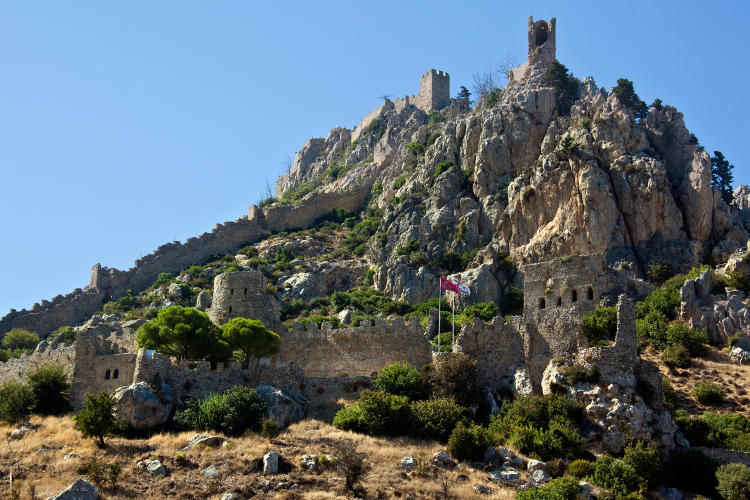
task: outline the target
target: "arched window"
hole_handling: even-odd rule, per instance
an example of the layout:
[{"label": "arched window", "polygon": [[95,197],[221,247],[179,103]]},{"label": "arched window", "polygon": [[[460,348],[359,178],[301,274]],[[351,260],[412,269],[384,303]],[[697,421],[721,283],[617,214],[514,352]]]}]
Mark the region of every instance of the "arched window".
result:
[{"label": "arched window", "polygon": [[571,301],[573,302],[577,302],[577,292],[576,290],[572,290],[571,297]]},{"label": "arched window", "polygon": [[588,287],[588,291],[587,292],[588,296],[588,300],[593,300],[594,298],[594,293],[592,287]]},{"label": "arched window", "polygon": [[106,369],[105,376],[105,380],[109,380],[110,378],[110,373],[111,373],[109,369],[107,371]]},{"label": "arched window", "polygon": [[562,303],[562,299],[561,296],[558,296],[557,301],[557,307],[561,307]]},{"label": "arched window", "polygon": [[231,313],[232,313],[232,306],[229,306],[228,312]]},{"label": "arched window", "polygon": [[540,298],[539,301],[539,309],[544,309],[546,305],[545,300],[544,298]]},{"label": "arched window", "polygon": [[231,294],[232,296],[234,291],[232,287],[230,290],[230,296]]},{"label": "arched window", "polygon": [[244,294],[246,297],[247,293],[247,288],[244,288]]},{"label": "arched window", "polygon": [[119,375],[119,370],[117,369],[115,369],[113,373],[112,379],[118,379]]}]

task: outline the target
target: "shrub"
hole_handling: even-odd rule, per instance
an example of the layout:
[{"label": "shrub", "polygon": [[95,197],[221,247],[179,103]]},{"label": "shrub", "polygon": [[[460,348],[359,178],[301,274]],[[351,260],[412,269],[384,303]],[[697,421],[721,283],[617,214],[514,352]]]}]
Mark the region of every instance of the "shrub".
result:
[{"label": "shrub", "polygon": [[423,374],[433,395],[443,397],[453,397],[457,403],[463,406],[468,406],[478,399],[479,390],[477,384],[477,362],[463,353],[447,355],[440,358],[429,367]]},{"label": "shrub", "polygon": [[402,245],[397,247],[396,252],[397,256],[408,255],[418,250],[419,248],[419,241],[416,239],[410,239],[406,245]]},{"label": "shrub", "polygon": [[678,344],[670,346],[662,353],[662,361],[669,369],[686,368],[691,365],[691,359],[688,350],[683,346]]},{"label": "shrub", "polygon": [[337,328],[340,324],[339,318],[331,316],[322,316],[317,315],[299,319],[301,324],[307,330],[309,323],[315,323],[319,327],[321,327],[323,323],[327,322],[331,323],[332,328]]},{"label": "shrub", "polygon": [[558,477],[550,480],[546,485],[530,488],[525,491],[520,491],[516,493],[516,500],[576,500],[579,494],[582,490],[582,486],[575,479],[568,477]]},{"label": "shrub", "polygon": [[[642,301],[637,304],[636,309],[636,317],[640,319],[644,317],[650,312],[654,311],[660,313],[669,320],[675,319],[676,315],[676,311],[680,303],[680,298],[679,289],[681,284],[674,286],[669,286],[666,282],[663,286],[652,292]],[[684,275],[681,280],[684,282]]]},{"label": "shrub", "polygon": [[338,459],[335,464],[336,468],[345,478],[345,482],[347,489],[354,491],[356,484],[367,475],[371,468],[365,461],[365,455],[356,451],[355,447],[351,444],[339,444],[336,454]]},{"label": "shrub", "polygon": [[411,404],[411,411],[413,420],[414,434],[425,439],[434,439],[442,442],[446,441],[457,424],[462,419],[465,409],[449,398],[438,398],[422,401],[416,401]]},{"label": "shrub", "polygon": [[405,146],[410,152],[416,156],[420,156],[424,155],[426,149],[425,146],[419,143],[415,142],[410,142],[405,145]]},{"label": "shrub", "polygon": [[589,117],[585,117],[580,120],[578,124],[578,128],[581,130],[585,130],[590,131],[592,128],[592,121]]},{"label": "shrub", "polygon": [[678,400],[678,394],[672,386],[670,380],[666,376],[662,378],[662,391],[663,391],[665,407],[671,412],[675,411]]},{"label": "shrub", "polygon": [[69,409],[70,384],[67,375],[63,366],[57,363],[48,362],[39,365],[32,371],[27,374],[27,382],[34,394],[36,401],[35,412],[45,415],[56,415],[64,412]]},{"label": "shrub", "polygon": [[113,489],[117,487],[118,480],[122,470],[120,464],[116,462],[109,464],[99,460],[97,457],[91,457],[88,461],[81,464],[76,468],[76,473],[87,475],[97,487],[103,488]]},{"label": "shrub", "polygon": [[52,333],[49,338],[50,341],[62,342],[69,345],[75,341],[76,337],[76,333],[74,329],[70,326],[61,326]]},{"label": "shrub", "polygon": [[583,382],[596,383],[600,378],[600,374],[597,366],[593,365],[588,368],[580,364],[574,364],[565,370],[564,375],[566,382],[570,385],[575,385],[576,383]]},{"label": "shrub", "polygon": [[342,292],[336,291],[331,296],[331,303],[334,308],[334,311],[339,312],[351,304],[351,297],[346,292]]},{"label": "shrub", "polygon": [[367,430],[363,421],[362,411],[357,403],[344,407],[337,412],[333,420],[332,425],[340,429],[356,432],[366,433]]},{"label": "shrub", "polygon": [[669,345],[682,345],[688,350],[691,356],[698,356],[705,351],[705,347],[709,342],[709,337],[706,331],[702,329],[694,329],[678,321],[672,321],[668,326],[666,331],[667,341]]},{"label": "shrub", "polygon": [[715,384],[707,381],[701,381],[692,389],[692,394],[698,402],[704,405],[710,405],[720,403],[723,398],[723,392],[721,388]]},{"label": "shrub", "polygon": [[567,473],[579,479],[582,479],[594,473],[595,467],[594,463],[588,460],[582,459],[576,459],[569,464],[567,469]]},{"label": "shrub", "polygon": [[650,281],[657,283],[661,283],[665,281],[674,275],[674,273],[669,265],[657,262],[655,262],[650,264],[647,271],[647,275]]},{"label": "shrub", "polygon": [[716,472],[716,476],[718,483],[717,490],[725,500],[745,500],[750,499],[750,467],[743,464],[735,463],[720,466]]},{"label": "shrub", "polygon": [[179,411],[174,415],[174,422],[183,429],[198,430],[211,430],[225,433],[231,436],[239,436],[247,430],[256,431],[261,430],[262,420],[267,405],[254,389],[244,386],[235,386],[221,394],[213,394],[200,401],[189,401],[185,410]]},{"label": "shrub", "polygon": [[433,174],[433,178],[436,179],[442,174],[449,170],[449,169],[455,165],[453,161],[442,161],[437,164]]},{"label": "shrub", "polygon": [[726,287],[738,289],[743,291],[748,295],[750,292],[750,277],[747,273],[740,271],[733,271],[726,274],[721,278]]},{"label": "shrub", "polygon": [[8,361],[9,358],[10,360],[10,355],[8,351],[4,349],[0,349],[0,362],[4,362]]},{"label": "shrub", "polygon": [[614,339],[617,329],[617,313],[615,307],[599,307],[583,315],[583,332],[586,336],[590,346],[607,345],[610,340]]},{"label": "shrub", "polygon": [[646,341],[658,349],[664,349],[667,345],[667,339],[666,326],[668,322],[667,318],[659,311],[648,311],[643,318],[636,319],[636,333],[638,338]]},{"label": "shrub", "polygon": [[373,384],[378,390],[386,392],[393,395],[404,396],[412,400],[416,400],[423,399],[426,394],[425,384],[419,371],[405,363],[396,362],[382,369],[379,375],[374,379]]},{"label": "shrub", "polygon": [[476,461],[482,459],[487,448],[493,444],[492,433],[487,429],[474,423],[465,424],[460,421],[453,430],[448,440],[447,450],[450,455],[459,460],[472,460]]},{"label": "shrub", "polygon": [[569,73],[567,68],[556,60],[549,65],[542,82],[556,89],[558,113],[562,116],[569,114],[572,105],[578,97],[579,81]]},{"label": "shrub", "polygon": [[2,346],[13,353],[14,352],[20,353],[26,351],[32,351],[36,347],[40,340],[37,334],[21,328],[14,328],[6,332],[2,340]]},{"label": "shrub", "polygon": [[542,429],[548,429],[553,419],[566,420],[572,423],[580,419],[583,413],[583,406],[575,400],[566,397],[562,395],[551,394],[546,396],[520,397],[504,403],[499,414],[493,418],[489,426],[503,438],[508,438],[512,429],[516,427],[530,426]]},{"label": "shrub", "polygon": [[118,425],[113,415],[114,398],[106,392],[102,391],[96,395],[86,394],[85,404],[81,411],[73,417],[76,429],[79,430],[84,438],[91,437],[98,439],[97,445],[101,448],[105,447],[104,437],[111,435],[119,429]]},{"label": "shrub", "polygon": [[653,488],[661,478],[664,472],[664,465],[662,455],[658,450],[651,445],[642,442],[638,442],[626,447],[624,452],[623,461],[634,469],[639,476],[645,480],[648,487]]},{"label": "shrub", "polygon": [[33,410],[36,403],[33,391],[27,385],[14,381],[10,381],[0,386],[0,420],[9,423],[14,423],[30,414]]},{"label": "shrub", "polygon": [[694,449],[686,449],[684,450],[672,450],[670,453],[669,468],[670,472],[670,484],[679,486],[680,489],[692,491],[710,496],[713,496],[717,482],[715,474],[717,467],[717,463],[699,451]]},{"label": "shrub", "polygon": [[374,277],[375,271],[372,269],[368,269],[365,273],[365,274],[362,280],[362,283],[367,286],[372,286],[374,283]]},{"label": "shrub", "polygon": [[271,419],[263,418],[261,426],[261,435],[265,438],[271,440],[276,438],[280,434],[280,430],[277,424]]},{"label": "shrub", "polygon": [[573,459],[580,456],[583,451],[583,443],[577,429],[570,421],[563,419],[552,419],[547,430],[535,428],[530,425],[512,428],[509,441],[523,453],[545,461],[557,458]]},{"label": "shrub", "polygon": [[493,302],[485,302],[472,305],[463,310],[465,315],[470,318],[478,317],[484,321],[491,321],[494,317],[498,315],[498,310],[497,305]]},{"label": "shrub", "polygon": [[683,414],[678,414],[675,419],[685,437],[695,446],[702,446],[728,448],[746,452],[750,452],[750,419],[740,414],[725,414],[707,413],[700,417],[689,417]]},{"label": "shrub", "polygon": [[594,472],[592,479],[595,484],[610,489],[611,493],[616,496],[625,496],[629,493],[638,491],[643,486],[645,486],[644,482],[633,467],[623,461],[605,454],[596,459]]}]

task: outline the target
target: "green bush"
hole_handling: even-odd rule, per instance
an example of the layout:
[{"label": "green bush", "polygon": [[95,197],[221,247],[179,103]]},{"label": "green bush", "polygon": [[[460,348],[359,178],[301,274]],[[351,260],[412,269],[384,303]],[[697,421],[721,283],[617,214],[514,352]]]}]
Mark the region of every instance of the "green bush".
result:
[{"label": "green bush", "polygon": [[[676,285],[667,282],[663,286],[652,292],[642,301],[636,305],[636,316],[638,319],[643,318],[650,312],[660,312],[667,320],[672,320],[676,318],[676,311],[680,304],[680,297],[679,290],[682,284]],[[684,284],[684,276],[681,276],[682,280]]]},{"label": "green bush", "polygon": [[554,87],[556,91],[558,113],[562,116],[568,115],[573,104],[578,97],[579,81],[569,73],[567,68],[556,60],[549,66],[542,80],[544,84]]},{"label": "green bush", "polygon": [[414,401],[411,405],[411,410],[413,421],[414,434],[424,439],[432,439],[444,442],[448,439],[452,431],[463,417],[465,409],[450,398],[437,398],[423,401]]},{"label": "green bush", "polygon": [[346,292],[342,292],[336,291],[331,296],[331,303],[333,307],[335,312],[339,312],[351,304],[351,297]]},{"label": "green bush", "polygon": [[300,323],[306,330],[311,322],[315,324],[319,327],[321,327],[323,323],[327,322],[331,323],[332,328],[337,328],[340,324],[339,318],[331,316],[321,316],[317,315],[299,319]]},{"label": "green bush", "polygon": [[665,281],[674,275],[674,273],[669,265],[657,262],[655,262],[650,264],[647,271],[647,275],[650,281],[657,283],[661,283]]},{"label": "green bush", "polygon": [[582,479],[589,476],[594,473],[595,467],[594,463],[588,460],[582,459],[576,459],[569,464],[567,468],[567,473],[579,479]]},{"label": "green bush", "polygon": [[361,394],[357,404],[361,411],[361,421],[366,434],[377,436],[389,436],[402,434],[408,431],[408,427],[410,420],[410,412],[409,401],[407,397],[394,395],[381,391],[364,390]]},{"label": "green bush", "polygon": [[648,113],[648,107],[645,102],[640,99],[634,90],[633,82],[624,78],[617,79],[617,86],[613,88],[612,92],[618,99],[622,105],[630,109],[633,113],[635,118],[639,120],[646,117]]},{"label": "green bush", "polygon": [[455,165],[453,161],[442,161],[437,164],[433,174],[433,178],[436,179],[442,174],[446,172]]},{"label": "green bush", "polygon": [[244,386],[235,386],[221,394],[213,394],[200,401],[193,400],[188,402],[185,410],[175,412],[174,421],[178,427],[191,430],[212,430],[218,432],[223,432],[231,436],[240,436],[248,429],[255,432],[260,431],[264,413],[267,405],[254,389]]},{"label": "green bush", "polygon": [[406,245],[402,245],[397,247],[396,252],[397,256],[408,255],[418,250],[419,250],[419,241],[416,239],[410,239]]},{"label": "green bush", "polygon": [[691,360],[689,352],[683,345],[676,344],[678,345],[671,345],[665,349],[662,355],[662,362],[669,368],[673,370],[677,368],[688,368],[691,364]]},{"label": "green bush", "polygon": [[362,411],[357,403],[343,408],[338,411],[335,416],[332,423],[333,426],[343,430],[347,430],[355,432],[366,433],[367,431],[363,421]]},{"label": "green bush", "polygon": [[424,155],[426,149],[425,146],[419,143],[415,142],[410,142],[405,145],[405,146],[410,152],[416,156],[420,156]]},{"label": "green bush", "polygon": [[515,496],[516,500],[576,500],[581,492],[582,487],[577,480],[569,477],[559,477],[551,480],[543,486],[533,487],[526,490],[517,492]]},{"label": "green bush", "polygon": [[72,344],[76,338],[76,333],[74,329],[70,326],[62,326],[53,331],[49,338],[50,341],[62,342],[68,345]]},{"label": "green bush", "polygon": [[633,467],[622,460],[616,459],[606,454],[599,456],[595,463],[595,468],[592,480],[595,484],[609,489],[612,494],[616,497],[625,497],[630,493],[637,492],[641,487],[645,486],[645,480],[639,476],[637,472]]},{"label": "green bush", "polygon": [[717,490],[722,497],[726,500],[746,500],[750,499],[750,467],[743,464],[735,463],[720,466],[716,472],[716,476],[718,483]]},{"label": "green bush", "polygon": [[380,373],[373,381],[374,387],[381,391],[398,396],[404,396],[411,400],[418,400],[423,399],[426,395],[426,388],[419,371],[405,363],[396,362],[382,369]]},{"label": "green bush", "polygon": [[589,117],[584,117],[579,121],[578,126],[579,129],[584,130],[591,131],[592,127],[592,121]]},{"label": "green bush", "polygon": [[97,445],[101,448],[106,447],[104,437],[109,436],[116,432],[120,427],[114,417],[113,410],[115,402],[113,397],[103,390],[96,395],[88,394],[87,393],[84,406],[73,418],[76,429],[79,430],[84,438],[91,437],[98,439]]},{"label": "green bush", "polygon": [[27,374],[27,382],[34,394],[36,401],[35,412],[45,415],[56,415],[67,411],[70,407],[69,399],[71,384],[69,383],[67,375],[63,366],[57,363],[47,362],[39,365]]},{"label": "green bush", "polygon": [[672,386],[670,380],[666,376],[662,378],[662,389],[664,397],[664,403],[666,408],[671,412],[675,411],[679,399],[678,394]]},{"label": "green bush", "polygon": [[698,402],[704,405],[711,405],[719,403],[723,400],[723,390],[717,385],[707,381],[701,381],[692,389],[692,394]]},{"label": "green bush", "polygon": [[599,307],[583,315],[583,332],[586,336],[590,346],[595,346],[606,345],[615,338],[617,327],[617,313],[615,307]]},{"label": "green bush", "polygon": [[691,491],[714,497],[715,492],[715,487],[717,483],[715,474],[718,464],[713,460],[696,449],[671,450],[669,464],[670,478],[669,483],[678,487],[683,490]]},{"label": "green bush", "polygon": [[740,271],[734,271],[726,274],[721,277],[721,281],[723,282],[726,287],[738,289],[743,291],[747,294],[750,294],[750,277],[747,273]]},{"label": "green bush", "polygon": [[278,425],[272,420],[267,418],[263,418],[261,425],[261,435],[265,438],[271,440],[276,438],[280,434],[280,430]]},{"label": "green bush", "polygon": [[637,442],[626,447],[624,452],[623,461],[634,469],[639,476],[645,480],[646,484],[649,488],[655,487],[658,482],[662,477],[665,469],[662,454],[652,445],[641,442]]},{"label": "green bush", "polygon": [[453,457],[459,460],[468,460],[477,461],[483,459],[487,447],[494,444],[492,433],[487,429],[475,423],[464,424],[463,422],[459,422],[451,433],[448,440],[447,451]]},{"label": "green bush", "polygon": [[4,384],[0,385],[0,421],[8,423],[14,423],[31,414],[35,406],[36,402],[32,389],[26,385],[15,381],[11,381]]},{"label": "green bush", "polygon": [[646,341],[658,349],[662,349],[666,348],[668,344],[667,339],[667,332],[666,334],[668,320],[660,311],[648,311],[642,318],[636,319],[636,333],[638,338]]},{"label": "green bush", "polygon": [[498,315],[498,306],[493,302],[485,302],[472,305],[463,310],[465,315],[470,318],[478,317],[484,321],[491,321],[494,317]]},{"label": "green bush", "polygon": [[593,365],[588,368],[580,364],[573,364],[564,371],[564,375],[566,382],[570,385],[574,385],[577,383],[581,382],[596,383],[600,378],[600,374],[597,366]]},{"label": "green bush", "polygon": [[2,346],[13,354],[16,355],[25,352],[30,352],[35,349],[40,340],[38,335],[36,333],[20,328],[14,328],[6,332],[2,340]]},{"label": "green bush", "polygon": [[699,417],[690,417],[684,414],[677,414],[675,420],[686,439],[694,446],[701,446],[727,448],[746,452],[750,452],[750,419],[740,414],[725,414],[707,413]]},{"label": "green bush", "polygon": [[479,395],[479,388],[477,384],[477,361],[464,354],[450,354],[440,358],[423,370],[423,377],[432,394],[439,397],[453,397],[459,405],[467,407],[477,402]]},{"label": "green bush", "polygon": [[702,329],[694,329],[678,321],[672,321],[668,326],[666,331],[667,341],[669,345],[681,345],[685,347],[693,357],[701,355],[705,350],[706,346],[709,342],[709,337],[706,331]]},{"label": "green bush", "polygon": [[546,430],[529,426],[514,427],[511,431],[509,442],[518,448],[521,453],[546,461],[558,458],[574,459],[582,455],[584,448],[578,429],[568,420],[561,418],[556,418],[551,421]]}]

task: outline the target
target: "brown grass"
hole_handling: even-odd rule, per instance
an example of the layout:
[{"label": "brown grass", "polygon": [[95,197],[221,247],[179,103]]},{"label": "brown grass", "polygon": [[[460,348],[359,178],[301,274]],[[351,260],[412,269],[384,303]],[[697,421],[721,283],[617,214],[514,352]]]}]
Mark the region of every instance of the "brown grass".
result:
[{"label": "brown grass", "polygon": [[[709,412],[725,413],[729,412],[742,414],[750,418],[750,365],[739,365],[731,362],[726,349],[720,349],[710,346],[705,355],[699,358],[693,358],[691,367],[684,369],[670,370],[660,362],[659,356],[653,352],[645,352],[641,354],[642,358],[655,362],[658,366],[663,376],[667,376],[679,396],[678,409],[684,409],[693,414],[698,415]],[[699,404],[692,395],[693,388],[701,381],[707,381],[717,384],[724,391],[724,402],[717,405],[707,406]]]},{"label": "brown grass", "polygon": [[[0,426],[0,434],[5,440],[0,451],[0,497],[10,498],[8,479],[11,472],[23,499],[29,499],[29,485],[34,484],[37,499],[54,495],[82,476],[75,469],[93,456],[106,463],[120,462],[122,470],[117,489],[98,489],[104,499],[199,498],[219,499],[224,492],[233,491],[249,495],[252,490],[260,498],[299,498],[320,499],[352,497],[344,488],[344,479],[334,469],[315,473],[303,469],[299,466],[302,455],[334,454],[341,443],[352,443],[372,466],[372,470],[361,484],[365,498],[439,498],[445,488],[450,498],[480,498],[508,499],[514,497],[514,491],[488,482],[486,472],[463,467],[460,471],[432,470],[427,466],[423,477],[415,472],[405,473],[400,470],[400,460],[407,455],[422,457],[429,463],[434,453],[445,447],[436,442],[424,442],[406,438],[382,439],[341,431],[317,420],[306,420],[292,426],[271,442],[256,435],[230,439],[228,448],[192,450],[186,452],[186,464],[175,458],[193,432],[174,434],[157,434],[147,439],[136,440],[115,438],[109,439],[106,450],[97,449],[92,439],[81,439],[69,416],[59,417],[32,417],[30,422],[36,429],[20,440],[8,440],[12,426]],[[290,472],[273,476],[264,476],[257,470],[256,460],[268,451],[276,451],[293,465]],[[152,477],[138,468],[137,462],[158,457],[170,472],[165,478]],[[298,490],[264,491],[263,483],[267,479],[273,486],[281,482],[298,483]],[[207,480],[199,472],[209,465],[215,465],[223,474],[216,480]],[[488,496],[478,495],[473,488],[478,483],[488,486],[494,492]],[[77,456],[64,460],[64,456],[71,453]],[[41,449],[48,450],[38,455],[33,454]]]}]

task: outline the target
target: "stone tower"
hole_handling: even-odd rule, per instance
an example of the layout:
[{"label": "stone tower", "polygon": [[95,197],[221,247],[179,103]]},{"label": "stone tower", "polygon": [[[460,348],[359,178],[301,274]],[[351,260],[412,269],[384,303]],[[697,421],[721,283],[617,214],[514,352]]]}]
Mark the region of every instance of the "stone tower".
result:
[{"label": "stone tower", "polygon": [[434,110],[438,110],[450,104],[450,81],[448,72],[431,69],[420,77],[420,90],[417,96],[417,107],[428,112]]},{"label": "stone tower", "polygon": [[276,330],[279,326],[279,318],[276,299],[266,291],[267,280],[262,272],[254,270],[224,273],[214,277],[214,286],[213,299],[208,314],[212,321],[218,324],[222,324],[232,318],[241,317],[260,320],[269,330]]},{"label": "stone tower", "polygon": [[548,65],[556,59],[556,19],[552,17],[549,21],[539,20],[534,23],[533,16],[530,16],[528,22],[528,62],[532,65]]}]

